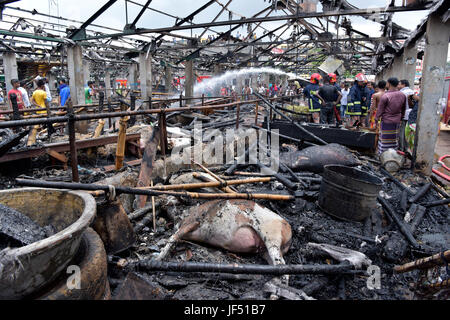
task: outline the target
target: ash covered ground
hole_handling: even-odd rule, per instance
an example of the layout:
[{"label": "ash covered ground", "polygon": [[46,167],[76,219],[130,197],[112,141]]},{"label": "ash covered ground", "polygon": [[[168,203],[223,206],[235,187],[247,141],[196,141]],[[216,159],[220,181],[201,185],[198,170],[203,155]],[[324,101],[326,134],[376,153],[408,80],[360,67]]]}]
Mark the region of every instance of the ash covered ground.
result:
[{"label": "ash covered ground", "polygon": [[[444,268],[436,268],[430,279],[423,271],[415,271],[399,274],[393,273],[393,267],[429,255],[429,252],[420,252],[410,246],[396,224],[389,219],[380,205],[365,222],[342,221],[323,212],[318,205],[319,183],[315,183],[306,196],[292,201],[255,200],[259,204],[277,213],[289,223],[292,229],[292,243],[289,250],[284,256],[286,264],[339,264],[335,259],[307,247],[308,242],[332,244],[355,250],[365,254],[381,272],[381,288],[370,290],[367,283],[369,277],[367,273],[348,275],[290,275],[289,287],[302,290],[311,297],[319,300],[338,299],[377,299],[381,300],[400,299],[448,299],[448,291],[435,292],[425,290],[419,286],[427,280],[448,277]],[[109,256],[108,273],[113,296],[117,294],[129,271],[135,272],[163,290],[165,299],[208,299],[217,300],[240,299],[268,299],[270,294],[264,290],[266,284],[273,276],[217,274],[210,273],[146,272],[129,266],[121,267],[116,263],[121,259],[134,261],[156,257],[174,233],[184,211],[204,201],[182,198],[175,209],[169,210],[161,208],[157,210],[156,233],[150,223],[137,233],[137,241],[133,247],[117,255]],[[203,244],[180,241],[166,260],[217,263],[268,264],[261,254],[235,254]],[[64,170],[61,166],[49,165],[48,155],[32,160],[25,160],[3,165],[0,174],[0,189],[18,188],[13,180],[18,176],[55,181],[71,181],[70,170]],[[426,214],[414,233],[417,241],[430,247],[434,254],[449,248],[449,210],[446,205],[427,209]],[[113,158],[100,156],[95,153],[88,155],[83,150],[79,157],[81,183],[94,183],[114,175],[118,172],[106,173],[96,169],[113,163]],[[388,196],[388,200],[400,213],[401,190],[389,179],[378,171],[378,166],[364,160],[360,168],[383,179],[382,191]],[[288,193],[277,181],[236,187],[241,192],[276,193]],[[406,170],[401,170],[395,176],[416,192],[427,180]],[[432,187],[419,202],[423,203],[442,199]],[[170,179],[191,170],[185,170],[154,182],[168,184]],[[124,167],[120,172],[138,175],[139,168]],[[257,168],[249,166],[241,171],[258,172]],[[133,220],[134,227],[142,221],[142,218]],[[132,214],[133,209],[124,205],[128,214]],[[213,172],[222,176],[224,168]]]}]

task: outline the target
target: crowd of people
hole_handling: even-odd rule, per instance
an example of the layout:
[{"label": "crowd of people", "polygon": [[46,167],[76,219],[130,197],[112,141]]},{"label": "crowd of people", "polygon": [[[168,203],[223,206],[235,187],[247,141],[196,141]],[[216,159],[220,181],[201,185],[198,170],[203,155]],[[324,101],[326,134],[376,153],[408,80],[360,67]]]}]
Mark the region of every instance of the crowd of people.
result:
[{"label": "crowd of people", "polygon": [[[297,81],[290,85],[271,83],[267,85],[260,83],[254,89],[247,84],[242,89],[241,93],[236,92],[235,86],[222,86],[220,92],[222,96],[240,96],[244,100],[250,100],[255,89],[260,94],[270,97],[303,95],[306,101],[314,123],[331,124],[341,125],[345,120],[350,126],[368,128],[378,133],[378,152],[381,153],[388,149],[393,148],[411,152],[414,146],[414,141],[419,101],[419,96],[411,87],[409,81],[404,79],[400,80],[394,77],[374,83],[368,81],[364,74],[360,73],[356,75],[355,80],[351,87],[345,81],[339,84],[337,74],[331,73],[322,77],[318,72],[311,75],[309,84],[302,88]],[[48,114],[52,98],[48,81],[41,73],[30,83],[16,79],[11,80],[12,89],[7,93],[7,99],[10,109],[14,109],[11,100],[15,100],[19,109],[37,108],[36,114]],[[61,79],[57,90],[58,96],[57,104],[62,108],[70,97],[70,89],[66,80]],[[88,81],[87,85],[84,90],[86,104],[92,104],[97,92],[93,81]],[[35,90],[30,89],[35,86]],[[2,95],[0,99],[4,100]]]},{"label": "crowd of people", "polygon": [[308,100],[309,108],[315,123],[332,124],[341,124],[343,118],[349,119],[352,126],[374,129],[379,134],[378,143],[378,150],[380,154],[390,148],[398,149],[411,152],[414,146],[415,126],[420,97],[410,87],[409,81],[405,79],[399,80],[394,77],[380,81],[376,84],[368,81],[362,73],[356,75],[355,80],[350,89],[347,83],[337,84],[337,76],[332,73],[322,78],[321,74],[316,73],[311,76],[310,83],[304,88],[303,93]]},{"label": "crowd of people", "polygon": [[[57,104],[60,107],[64,107],[70,97],[70,87],[65,79],[60,79],[58,88],[57,89],[57,102],[53,100],[52,94],[49,86],[49,82],[47,78],[43,77],[41,71],[38,76],[28,83],[25,81],[20,81],[16,79],[11,80],[12,89],[7,93],[7,101],[2,97],[1,104],[6,102],[10,109],[13,110],[13,101],[15,101],[19,110],[37,108],[36,113],[39,114],[48,114],[47,113],[52,102]],[[85,98],[85,104],[92,104],[97,92],[96,91],[94,81],[88,81],[87,85],[84,90]]]},{"label": "crowd of people", "polygon": [[[404,79],[400,80],[394,77],[376,83],[368,81],[367,77],[361,73],[357,74],[352,84],[344,81],[340,83],[336,74],[331,73],[323,77],[318,73],[313,73],[310,78],[310,83],[303,88],[297,81],[283,87],[281,84],[270,83],[266,85],[260,82],[255,88],[245,85],[240,93],[243,100],[250,100],[254,90],[263,95],[270,97],[302,95],[307,104],[314,123],[330,124],[339,126],[345,122],[349,127],[357,127],[369,129],[378,133],[378,150],[380,154],[390,148],[412,152],[414,145],[419,96],[412,88],[408,80]],[[223,85],[220,92],[222,96],[238,96],[234,86],[228,87]]]}]

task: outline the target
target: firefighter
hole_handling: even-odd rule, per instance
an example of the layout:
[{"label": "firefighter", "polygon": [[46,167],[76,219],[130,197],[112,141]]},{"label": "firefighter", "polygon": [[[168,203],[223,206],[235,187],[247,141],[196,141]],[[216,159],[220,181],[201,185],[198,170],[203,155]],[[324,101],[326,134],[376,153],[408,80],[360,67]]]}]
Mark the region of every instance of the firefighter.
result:
[{"label": "firefighter", "polygon": [[[328,76],[330,80],[330,84],[335,87],[339,91],[337,92],[341,93],[341,88],[339,84],[337,82],[337,75],[334,73],[329,73]],[[336,108],[339,113],[340,114],[336,115],[336,119],[337,123],[341,121],[340,111],[341,109],[341,103],[339,102],[336,106]]]},{"label": "firefighter", "polygon": [[337,82],[337,75],[334,73],[329,73],[328,75],[330,79],[330,84],[336,87],[339,92],[341,91],[341,88]]},{"label": "firefighter", "polygon": [[358,73],[355,78],[355,82],[350,91],[348,98],[347,110],[347,114],[351,116],[351,120],[354,126],[358,126],[361,124],[360,119],[362,112],[362,103],[365,103],[366,98],[365,91],[364,82],[366,78],[363,73]]},{"label": "firefighter", "polygon": [[321,102],[320,101],[316,94],[317,94],[320,87],[319,83],[322,78],[319,73],[314,73],[311,76],[310,82],[312,82],[306,86],[303,92],[304,92],[305,98],[307,98],[309,102],[309,111],[312,113],[313,117],[314,123],[319,123],[320,121]]}]

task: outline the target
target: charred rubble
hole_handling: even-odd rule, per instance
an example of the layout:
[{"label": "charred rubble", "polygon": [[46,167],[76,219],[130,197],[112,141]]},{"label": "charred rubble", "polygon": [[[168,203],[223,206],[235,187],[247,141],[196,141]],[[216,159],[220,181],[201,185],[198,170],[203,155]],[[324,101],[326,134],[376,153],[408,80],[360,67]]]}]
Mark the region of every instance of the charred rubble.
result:
[{"label": "charred rubble", "polygon": [[[254,127],[255,104],[241,105],[239,119],[233,110],[223,110],[207,115],[180,112],[174,120],[167,119],[167,138],[160,134],[161,122],[145,119],[126,129],[126,133],[140,133],[139,148],[129,148],[125,154],[122,169],[113,170],[118,144],[101,145],[78,150],[78,165],[79,183],[72,183],[71,160],[59,165],[48,152],[35,158],[5,163],[1,169],[1,189],[6,190],[25,186],[83,190],[96,198],[97,213],[90,225],[98,234],[97,245],[104,247],[103,261],[99,258],[94,262],[104,265],[101,285],[104,299],[207,299],[222,300],[245,299],[333,300],[362,299],[448,299],[448,275],[444,266],[448,261],[448,195],[438,182],[411,172],[408,158],[396,172],[389,173],[368,149],[357,149],[337,144],[322,145],[280,136],[279,172],[269,171],[267,163],[215,165],[197,163],[179,164],[171,160],[170,151],[180,145],[192,148],[190,135],[194,128],[193,118],[202,118],[204,128],[214,128],[222,133],[239,125],[242,130]],[[58,231],[55,225],[37,225],[19,211],[0,205],[0,248],[10,250],[50,237]],[[348,201],[329,186],[352,188],[350,179],[375,185],[375,189],[361,189],[357,200]],[[52,289],[68,276],[63,274],[27,297],[48,298],[60,291]],[[351,169],[351,175],[330,183],[327,171],[334,167]],[[52,141],[40,140],[32,149],[50,145],[67,134],[60,132],[51,137]],[[17,154],[28,148],[24,137],[8,152]],[[87,239],[83,240],[79,252],[71,259],[82,261]],[[417,260],[416,267],[410,270],[403,265]],[[2,251],[0,265],[5,264],[7,252]],[[200,146],[202,153],[213,142],[209,141]],[[89,130],[94,131],[98,123],[91,123]],[[418,260],[438,254],[435,258],[424,261]],[[375,273],[380,275],[379,281],[372,280]],[[6,140],[15,139],[10,131]],[[59,297],[74,297],[66,292]],[[252,149],[248,142],[244,150]],[[321,199],[326,192],[328,201]]]}]

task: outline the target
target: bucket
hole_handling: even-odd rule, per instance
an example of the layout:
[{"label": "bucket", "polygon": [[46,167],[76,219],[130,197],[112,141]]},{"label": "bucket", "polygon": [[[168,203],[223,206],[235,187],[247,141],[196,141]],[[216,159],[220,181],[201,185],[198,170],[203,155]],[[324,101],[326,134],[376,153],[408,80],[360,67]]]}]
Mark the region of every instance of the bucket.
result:
[{"label": "bucket", "polygon": [[376,206],[377,197],[382,185],[382,180],[373,175],[354,168],[340,165],[326,165],[324,168],[323,178],[321,184],[319,199],[319,205],[323,211],[339,219],[350,221],[362,221],[371,215],[372,211]]},{"label": "bucket", "polygon": [[56,229],[57,233],[49,237],[22,247],[10,249],[5,249],[0,257],[0,299],[18,299],[26,297],[42,288],[47,284],[54,280],[63,272],[78,251],[83,233],[94,219],[96,212],[96,201],[90,194],[83,192],[36,188],[24,188],[0,191],[0,203],[18,211],[29,217],[42,227],[50,224]]}]

